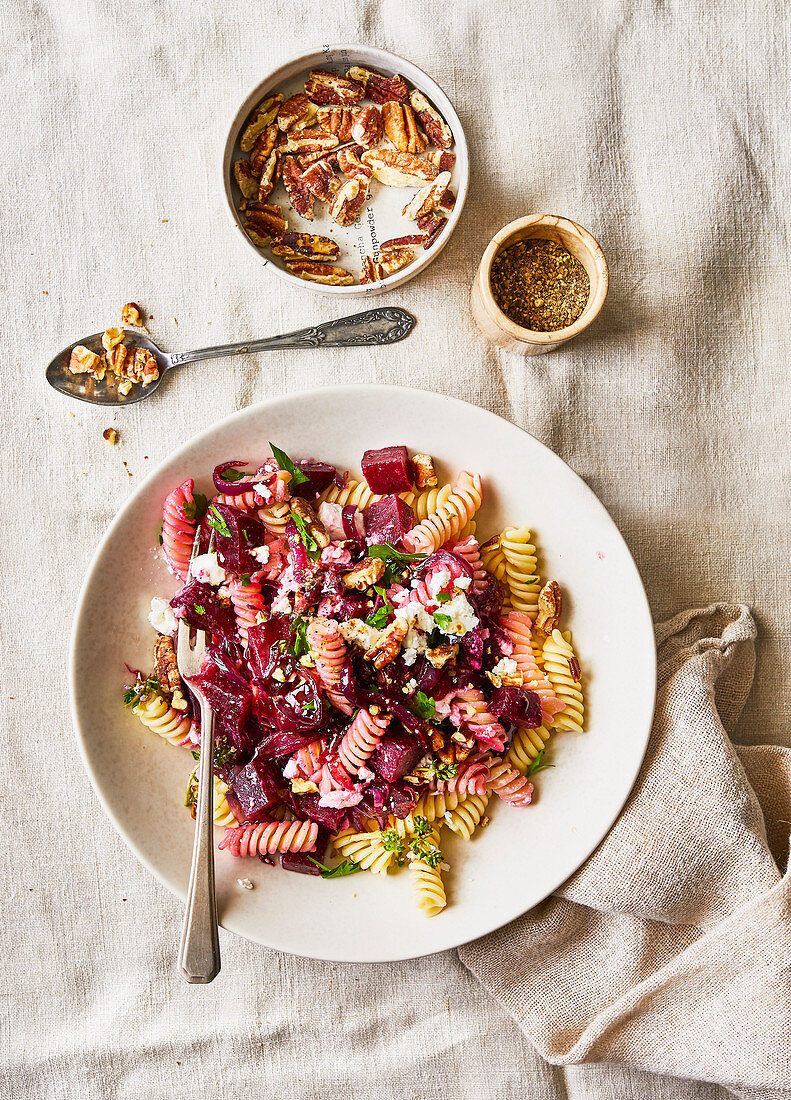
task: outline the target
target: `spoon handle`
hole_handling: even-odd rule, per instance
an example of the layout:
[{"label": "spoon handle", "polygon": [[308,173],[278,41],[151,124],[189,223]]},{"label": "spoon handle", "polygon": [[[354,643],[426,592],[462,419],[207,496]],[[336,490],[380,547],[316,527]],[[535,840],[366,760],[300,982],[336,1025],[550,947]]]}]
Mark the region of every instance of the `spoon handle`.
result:
[{"label": "spoon handle", "polygon": [[410,334],[416,323],[415,318],[401,307],[380,307],[374,309],[307,328],[294,332],[254,341],[224,345],[170,355],[170,365],[175,366],[199,360],[260,351],[294,348],[343,347],[390,344],[400,341]]}]

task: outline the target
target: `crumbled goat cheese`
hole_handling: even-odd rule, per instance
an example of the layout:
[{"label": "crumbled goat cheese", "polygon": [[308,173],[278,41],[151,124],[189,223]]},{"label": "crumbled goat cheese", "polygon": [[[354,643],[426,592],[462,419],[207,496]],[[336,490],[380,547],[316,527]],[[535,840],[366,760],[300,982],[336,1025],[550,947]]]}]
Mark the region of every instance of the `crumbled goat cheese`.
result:
[{"label": "crumbled goat cheese", "polygon": [[172,635],[176,633],[178,628],[178,623],[173,611],[168,601],[158,597],[153,597],[151,601],[151,609],[148,616],[148,620],[152,627],[161,634]]},{"label": "crumbled goat cheese", "polygon": [[343,566],[350,566],[352,562],[352,555],[348,549],[333,543],[323,549],[321,555],[321,559],[322,564],[337,564]]},{"label": "crumbled goat cheese", "polygon": [[190,563],[190,575],[200,582],[215,586],[222,584],[226,579],[225,569],[219,564],[217,554],[213,552],[195,557]]},{"label": "crumbled goat cheese", "polygon": [[323,807],[336,808],[345,808],[357,805],[362,800],[363,794],[357,791],[341,790],[332,790],[321,796],[318,805]]},{"label": "crumbled goat cheese", "polygon": [[375,773],[364,765],[362,765],[358,772],[358,776],[361,781],[366,782],[375,779]]},{"label": "crumbled goat cheese", "polygon": [[505,678],[512,676],[517,672],[518,667],[516,661],[508,657],[502,657],[491,670],[493,675]]},{"label": "crumbled goat cheese", "polygon": [[352,619],[338,624],[339,631],[345,640],[359,646],[367,651],[373,648],[378,642],[381,637],[382,632],[358,619]]},{"label": "crumbled goat cheese", "polygon": [[262,545],[250,550],[251,555],[261,564],[265,564],[269,562],[270,558],[270,551],[269,547],[265,545]]},{"label": "crumbled goat cheese", "polygon": [[254,889],[254,885],[252,881],[248,878],[242,879],[237,879],[237,882],[240,887],[246,890],[250,890]]},{"label": "crumbled goat cheese", "polygon": [[271,502],[273,498],[273,495],[269,488],[263,483],[254,483],[253,488],[254,492],[258,494],[263,500],[265,504]]},{"label": "crumbled goat cheese", "polygon": [[285,593],[280,593],[273,602],[271,606],[271,609],[274,614],[290,615],[292,611],[292,606],[287,594]]},{"label": "crumbled goat cheese", "polygon": [[440,627],[441,632],[449,636],[459,637],[463,636],[479,624],[479,620],[475,613],[473,608],[464,594],[461,593],[442,606],[439,614],[447,616],[450,622]]},{"label": "crumbled goat cheese", "polygon": [[449,571],[445,569],[440,569],[431,576],[429,584],[430,591],[435,595],[444,590],[449,589],[451,579]]},{"label": "crumbled goat cheese", "polygon": [[454,581],[455,588],[462,590],[466,590],[470,587],[471,583],[471,578],[467,576],[461,576]]},{"label": "crumbled goat cheese", "polygon": [[287,762],[283,770],[284,777],[290,779],[294,778],[298,772],[298,763],[295,757],[292,756]]}]

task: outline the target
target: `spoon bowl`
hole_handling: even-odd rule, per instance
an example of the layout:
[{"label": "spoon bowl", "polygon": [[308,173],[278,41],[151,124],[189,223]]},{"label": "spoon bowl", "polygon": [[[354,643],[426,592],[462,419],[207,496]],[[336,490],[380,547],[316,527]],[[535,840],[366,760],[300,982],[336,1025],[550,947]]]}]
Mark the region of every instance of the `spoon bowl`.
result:
[{"label": "spoon bowl", "polygon": [[73,348],[81,344],[98,355],[103,354],[102,333],[98,333],[71,344],[55,356],[46,369],[46,381],[57,391],[71,398],[102,406],[121,406],[136,403],[154,394],[171,368],[190,362],[267,350],[384,345],[399,342],[410,334],[416,323],[415,317],[400,307],[380,307],[293,332],[257,340],[170,354],[164,352],[147,336],[137,331],[125,334],[123,342],[127,347],[135,346],[147,349],[156,357],[160,377],[147,385],[135,382],[127,395],[118,391],[118,379],[109,370],[101,381],[90,374],[73,374],[68,368]]}]

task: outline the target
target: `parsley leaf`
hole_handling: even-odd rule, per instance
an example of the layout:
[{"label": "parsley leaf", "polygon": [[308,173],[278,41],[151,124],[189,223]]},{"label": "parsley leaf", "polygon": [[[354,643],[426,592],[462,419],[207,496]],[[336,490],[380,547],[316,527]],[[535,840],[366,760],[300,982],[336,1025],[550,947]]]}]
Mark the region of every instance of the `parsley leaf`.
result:
[{"label": "parsley leaf", "polygon": [[320,550],[315,540],[308,530],[302,517],[297,512],[292,512],[291,517],[299,531],[300,537],[307,550],[309,555],[315,560],[320,556]]},{"label": "parsley leaf", "polygon": [[411,554],[400,551],[389,543],[373,545],[368,548],[368,556],[380,559],[386,562],[391,561],[404,563],[408,563],[425,560],[426,555],[422,554]]},{"label": "parsley leaf", "polygon": [[247,475],[243,472],[231,467],[224,470],[222,474],[222,479],[231,483],[237,482],[243,479]]},{"label": "parsley leaf", "polygon": [[294,463],[285,452],[270,442],[269,445],[273,455],[278,463],[279,468],[289,472],[292,474],[291,486],[296,486],[309,481],[309,477],[300,469]]},{"label": "parsley leaf", "polygon": [[448,591],[436,593],[436,598],[438,603],[443,604],[450,601],[452,598],[452,593]]},{"label": "parsley leaf", "polygon": [[216,506],[212,506],[207,521],[210,527],[214,529],[219,534],[224,537],[231,538],[231,531],[225,519],[217,509]]},{"label": "parsley leaf", "polygon": [[289,646],[289,651],[298,659],[309,652],[309,647],[306,636],[308,621],[306,617],[299,615],[291,622],[290,631],[292,639]]},{"label": "parsley leaf", "polygon": [[425,720],[430,719],[435,713],[436,708],[434,699],[421,690],[417,690],[412,698],[412,711],[419,717]]},{"label": "parsley leaf", "polygon": [[528,778],[530,777],[539,771],[548,768],[554,767],[554,765],[542,763],[545,749],[541,749],[534,760],[532,762],[526,774]]},{"label": "parsley leaf", "polygon": [[251,583],[251,578],[250,574],[244,574],[240,576],[240,581],[243,586],[249,586]]},{"label": "parsley leaf", "polygon": [[199,493],[194,493],[192,502],[186,501],[182,504],[182,510],[185,518],[191,522],[200,522],[205,514],[207,510],[209,502],[207,497],[203,494]]},{"label": "parsley leaf", "polygon": [[438,612],[434,612],[432,617],[434,621],[441,630],[445,631],[447,627],[451,624],[452,620],[451,616]]},{"label": "parsley leaf", "polygon": [[340,864],[334,868],[329,868],[311,856],[308,856],[309,860],[315,865],[320,868],[322,879],[329,879],[343,877],[356,873],[362,870],[361,866],[346,859]]},{"label": "parsley leaf", "polygon": [[206,614],[204,605],[195,604],[194,609],[197,614],[202,616]]},{"label": "parsley leaf", "polygon": [[389,615],[392,610],[392,606],[386,602],[370,614],[365,620],[366,624],[377,629],[382,629],[386,625]]}]

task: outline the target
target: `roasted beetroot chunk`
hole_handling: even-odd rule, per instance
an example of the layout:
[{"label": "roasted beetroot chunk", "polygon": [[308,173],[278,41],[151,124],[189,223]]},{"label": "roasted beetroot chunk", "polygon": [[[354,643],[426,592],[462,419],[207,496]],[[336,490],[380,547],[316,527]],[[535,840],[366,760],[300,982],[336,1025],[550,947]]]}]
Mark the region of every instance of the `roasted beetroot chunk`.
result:
[{"label": "roasted beetroot chunk", "polygon": [[330,834],[326,828],[319,826],[315,849],[311,852],[284,852],[281,857],[281,866],[286,870],[317,876],[321,874],[321,870],[314,861],[325,863]]},{"label": "roasted beetroot chunk", "polygon": [[381,495],[409,491],[412,487],[412,477],[407,446],[391,446],[376,450],[368,450],[364,453],[361,464],[363,475],[374,493]]},{"label": "roasted beetroot chunk", "polygon": [[490,713],[511,723],[529,728],[536,728],[541,725],[542,721],[541,699],[536,693],[527,689],[515,686],[503,686],[495,690],[490,699],[487,708]]},{"label": "roasted beetroot chunk", "polygon": [[215,546],[219,563],[226,569],[238,576],[256,571],[261,566],[252,555],[251,550],[265,544],[266,530],[262,522],[255,517],[229,505],[221,504],[212,504],[207,513],[206,522],[215,532]]},{"label": "roasted beetroot chunk", "polygon": [[256,756],[247,764],[235,772],[229,784],[238,802],[245,821],[252,822],[266,820],[270,810],[282,801],[282,797],[279,785],[281,781],[278,772],[271,763],[260,756]]},{"label": "roasted beetroot chunk", "polygon": [[338,832],[342,825],[347,812],[345,808],[324,807],[319,805],[320,796],[316,794],[303,794],[292,799],[296,816],[301,819],[309,819],[327,828],[334,833]]},{"label": "roasted beetroot chunk", "polygon": [[379,545],[387,542],[397,547],[404,536],[412,527],[414,518],[412,509],[396,495],[391,495],[371,504],[363,512],[366,536],[369,545]]},{"label": "roasted beetroot chunk", "polygon": [[169,602],[178,618],[182,618],[192,627],[229,638],[233,638],[237,628],[234,612],[230,604],[221,602],[215,590],[196,580],[192,580]]},{"label": "roasted beetroot chunk", "polygon": [[300,460],[296,464],[299,470],[309,479],[305,482],[290,486],[291,495],[309,500],[315,500],[332,482],[336,475],[336,468],[326,463],[310,460]]},{"label": "roasted beetroot chunk", "polygon": [[385,736],[380,742],[368,762],[374,773],[390,783],[394,783],[410,772],[424,754],[425,750],[416,737],[405,732]]}]

